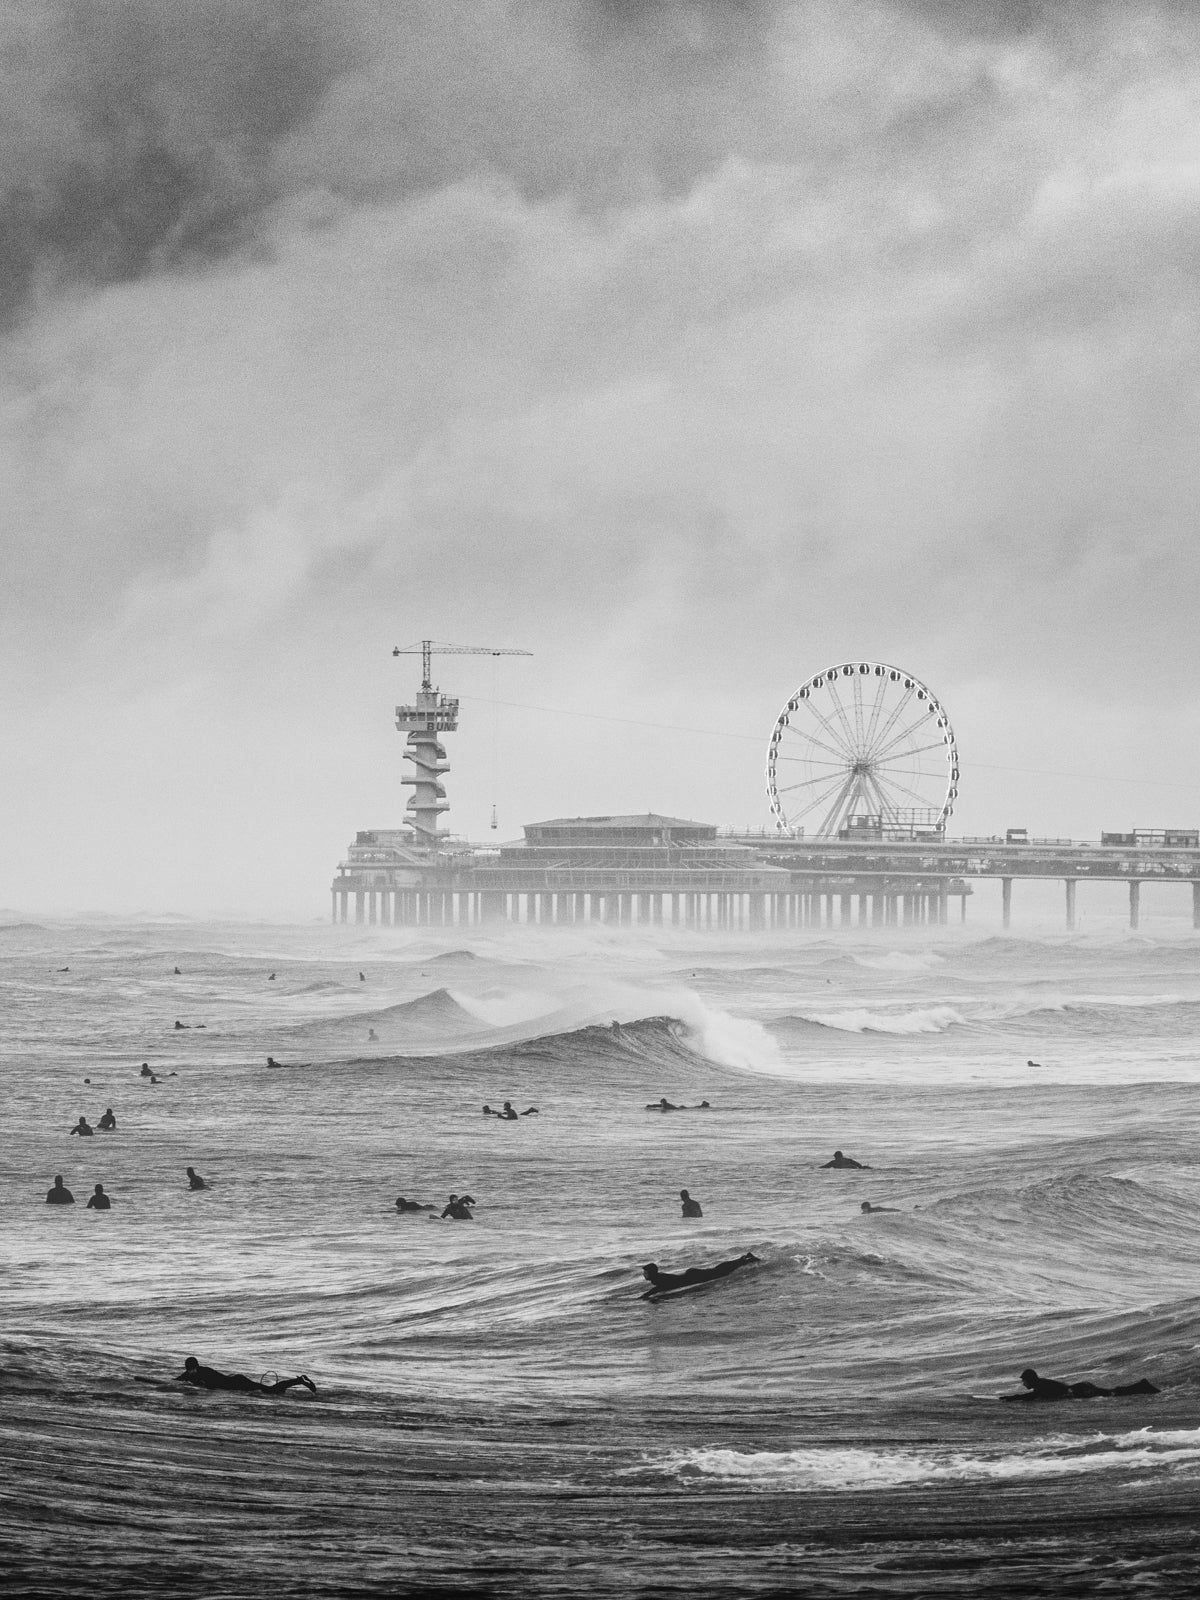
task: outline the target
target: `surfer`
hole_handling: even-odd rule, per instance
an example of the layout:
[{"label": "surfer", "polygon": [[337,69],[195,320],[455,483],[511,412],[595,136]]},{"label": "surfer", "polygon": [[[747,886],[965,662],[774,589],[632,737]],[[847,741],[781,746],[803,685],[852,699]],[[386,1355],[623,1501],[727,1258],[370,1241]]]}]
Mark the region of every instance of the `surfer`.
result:
[{"label": "surfer", "polygon": [[1041,1063],[1031,1059],[1027,1059],[1027,1067],[1034,1068],[1041,1068]]},{"label": "surfer", "polygon": [[447,1205],[441,1213],[441,1219],[464,1220],[473,1220],[473,1216],[469,1207],[476,1203],[470,1195],[459,1196],[451,1194]]},{"label": "surfer", "polygon": [[511,1101],[505,1100],[502,1109],[497,1115],[504,1120],[518,1120],[518,1114],[512,1106]]},{"label": "surfer", "polygon": [[153,1076],[151,1069],[147,1062],[143,1062],[140,1069],[139,1074],[141,1077],[146,1078]]},{"label": "surfer", "polygon": [[173,1380],[212,1390],[224,1390],[247,1393],[281,1395],[294,1386],[303,1385],[312,1393],[316,1393],[316,1386],[306,1375],[280,1380],[270,1384],[252,1379],[242,1374],[226,1374],[214,1368],[201,1365],[195,1357],[189,1356],[184,1362],[184,1371]]},{"label": "surfer", "polygon": [[105,1111],[99,1120],[97,1125],[100,1130],[107,1131],[115,1131],[117,1124],[115,1116],[111,1107],[105,1109]]},{"label": "surfer", "polygon": [[897,1213],[900,1209],[890,1207],[873,1205],[869,1202],[863,1201],[860,1208],[863,1214],[887,1212]]},{"label": "surfer", "polygon": [[174,1023],[174,1030],[179,1031],[187,1031],[190,1025],[186,1025],[177,1019]]},{"label": "surfer", "polygon": [[94,1188],[94,1192],[88,1199],[86,1209],[105,1210],[112,1208],[109,1197],[104,1192],[102,1184],[97,1183]]},{"label": "surfer", "polygon": [[53,1187],[46,1193],[46,1204],[68,1205],[75,1204],[73,1194],[65,1187],[62,1175],[55,1175]]},{"label": "surfer", "polygon": [[378,1042],[378,1037],[374,1028],[370,1028],[368,1034],[368,1042]]},{"label": "surfer", "polygon": [[276,981],[276,973],[273,971],[269,974],[268,981]]},{"label": "surfer", "polygon": [[835,1150],[833,1159],[826,1163],[822,1164],[822,1170],[830,1168],[851,1168],[865,1170],[870,1170],[864,1164],[845,1156],[841,1150]]},{"label": "surfer", "polygon": [[722,1278],[744,1266],[757,1263],[761,1260],[750,1251],[737,1258],[722,1262],[712,1267],[692,1267],[681,1273],[662,1272],[655,1262],[647,1263],[642,1269],[644,1277],[652,1286],[642,1297],[647,1298],[654,1294],[685,1288]]},{"label": "surfer", "polygon": [[181,975],[181,969],[176,965],[174,969],[173,975]]},{"label": "surfer", "polygon": [[268,1055],[266,1064],[268,1068],[279,1068],[283,1065],[275,1060],[272,1056]]},{"label": "surfer", "polygon": [[403,1213],[408,1212],[436,1212],[435,1206],[407,1200],[404,1196],[400,1196],[396,1200],[395,1204],[397,1212]]},{"label": "surfer", "polygon": [[95,1131],[87,1122],[86,1117],[82,1115],[78,1118],[78,1123],[69,1130],[69,1133],[73,1135],[77,1134],[83,1136],[93,1136]]},{"label": "surfer", "polygon": [[691,1198],[687,1189],[683,1189],[679,1192],[682,1205],[682,1217],[687,1218],[695,1218],[702,1217],[703,1213],[699,1202]]},{"label": "surfer", "polygon": [[683,1108],[669,1102],[664,1096],[658,1103],[647,1103],[646,1109],[664,1112],[675,1111]]},{"label": "surfer", "polygon": [[359,978],[361,982],[365,982],[366,980],[364,972],[360,970],[359,974]]},{"label": "surfer", "polygon": [[1146,1378],[1130,1384],[1106,1388],[1085,1380],[1073,1384],[1042,1377],[1032,1368],[1027,1368],[1019,1375],[1024,1391],[999,1396],[1000,1400],[1007,1402],[1051,1402],[1072,1399],[1156,1394],[1161,1391]]},{"label": "surfer", "polygon": [[197,1191],[209,1189],[210,1185],[207,1180],[195,1172],[194,1167],[188,1166],[186,1170],[190,1190]]}]

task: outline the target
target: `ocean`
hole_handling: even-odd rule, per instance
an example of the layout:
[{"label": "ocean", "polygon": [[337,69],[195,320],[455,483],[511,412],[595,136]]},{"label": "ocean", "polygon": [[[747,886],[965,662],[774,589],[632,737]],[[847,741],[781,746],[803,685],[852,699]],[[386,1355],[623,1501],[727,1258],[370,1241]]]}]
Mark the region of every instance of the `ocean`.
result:
[{"label": "ocean", "polygon": [[[932,1596],[1186,1595],[1199,1589],[1200,1341],[1200,937],[1180,928],[1005,936],[968,928],[723,935],[600,927],[410,930],[157,921],[0,923],[0,1071],[3,1075],[0,1574],[10,1595]],[[1147,1376],[1161,1393],[1047,1405],[1001,1405],[1024,1367],[1108,1387]],[[172,1381],[186,1357],[256,1378],[307,1373],[318,1387],[277,1396],[200,1391]],[[641,1266],[706,1266],[749,1251],[762,1261],[681,1296],[646,1301]],[[116,1131],[74,1138],[71,1127],[112,1107]],[[474,1197],[472,1222],[439,1218],[451,1192]],[[538,1113],[503,1122],[482,1112],[505,1101]],[[77,1204],[43,1203],[59,1173]],[[702,1218],[681,1217],[682,1187],[702,1203]],[[112,1209],[84,1209],[99,1181]],[[438,1211],[397,1213],[401,1194]],[[826,1169],[836,1148],[864,1166]],[[189,1190],[189,1164],[211,1187]]]}]

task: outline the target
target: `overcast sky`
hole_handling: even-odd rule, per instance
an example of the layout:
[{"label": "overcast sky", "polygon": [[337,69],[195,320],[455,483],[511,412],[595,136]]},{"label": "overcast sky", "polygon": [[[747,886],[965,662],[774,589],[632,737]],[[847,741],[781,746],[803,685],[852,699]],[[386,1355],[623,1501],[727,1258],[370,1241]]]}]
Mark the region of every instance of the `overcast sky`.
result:
[{"label": "overcast sky", "polygon": [[931,684],[955,724],[963,773],[952,831],[1098,836],[1100,828],[1200,823],[1196,509],[1200,496],[1200,9],[1189,1],[881,0],[462,0],[11,0],[0,15],[4,219],[0,285],[0,483],[3,495],[0,906],[324,914],[335,863],[357,828],[400,824],[407,794],[392,707],[415,693],[420,664],[389,653],[420,638],[531,650],[531,659],[442,659],[434,677],[464,700],[448,784],[454,830],[494,840],[544,816],[652,809],[735,825],[765,823],[764,750],[779,707],[808,675],[847,656],[895,662]]}]

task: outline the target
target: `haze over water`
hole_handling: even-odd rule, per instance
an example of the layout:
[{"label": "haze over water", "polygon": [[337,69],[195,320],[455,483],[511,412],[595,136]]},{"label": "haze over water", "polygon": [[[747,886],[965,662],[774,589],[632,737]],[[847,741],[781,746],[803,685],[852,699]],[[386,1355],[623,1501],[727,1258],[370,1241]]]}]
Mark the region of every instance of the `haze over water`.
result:
[{"label": "haze over water", "polygon": [[[663,930],[365,930],[160,922],[20,925],[0,928],[1,1059],[10,1132],[1,1180],[7,1568],[20,1593],[586,1593],[1043,1594],[1109,1592],[1187,1592],[1199,1569],[1192,1526],[1200,1458],[1196,1025],[1200,1004],[1196,937],[1162,917],[1148,931],[1000,936],[979,928],[726,938]],[[1109,1385],[1148,1375],[1161,1395],[1034,1408],[996,1404],[1026,1367]],[[190,1353],[225,1370],[312,1375],[316,1397],[261,1399],[137,1381],[172,1378]],[[751,1249],[763,1265],[673,1301],[641,1301],[643,1261],[677,1270]],[[472,1224],[396,1215],[397,1194],[442,1206],[451,1191],[476,1197]],[[118,1131],[78,1140],[66,1130],[110,1105]],[[481,1114],[506,1099],[540,1113],[506,1124]],[[78,1204],[48,1208],[42,1196],[60,1171]],[[113,1197],[108,1214],[82,1207],[97,1180]],[[711,1108],[664,1115],[644,1108],[660,1098]],[[870,1170],[821,1170],[838,1147]],[[702,1201],[703,1219],[680,1218],[681,1186]],[[188,1192],[187,1164],[212,1181],[208,1192]]]}]

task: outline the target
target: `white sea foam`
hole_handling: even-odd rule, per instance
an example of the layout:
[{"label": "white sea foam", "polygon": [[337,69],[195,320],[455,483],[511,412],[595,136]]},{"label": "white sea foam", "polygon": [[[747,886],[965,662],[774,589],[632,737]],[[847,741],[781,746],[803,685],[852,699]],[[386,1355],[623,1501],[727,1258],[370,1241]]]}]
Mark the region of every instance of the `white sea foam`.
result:
[{"label": "white sea foam", "polygon": [[1175,1469],[1200,1464],[1200,1430],[1173,1430],[1159,1433],[1146,1429],[1122,1435],[1100,1435],[1085,1441],[1064,1438],[1047,1440],[1027,1451],[992,1455],[932,1447],[888,1450],[817,1446],[777,1452],[745,1452],[718,1447],[680,1451],[655,1462],[657,1466],[682,1475],[723,1479],[766,1490],[821,1491],[880,1489],[930,1482],[1012,1481],[1050,1478],[1117,1470]]},{"label": "white sea foam", "polygon": [[886,954],[878,957],[855,954],[853,959],[857,965],[868,969],[918,972],[928,970],[945,964],[945,959],[935,951],[890,951]]},{"label": "white sea foam", "polygon": [[832,1012],[807,1012],[805,1019],[828,1028],[851,1033],[930,1034],[941,1033],[954,1026],[966,1024],[967,1019],[960,1010],[948,1004],[902,1011],[874,1010],[864,1007]]}]

